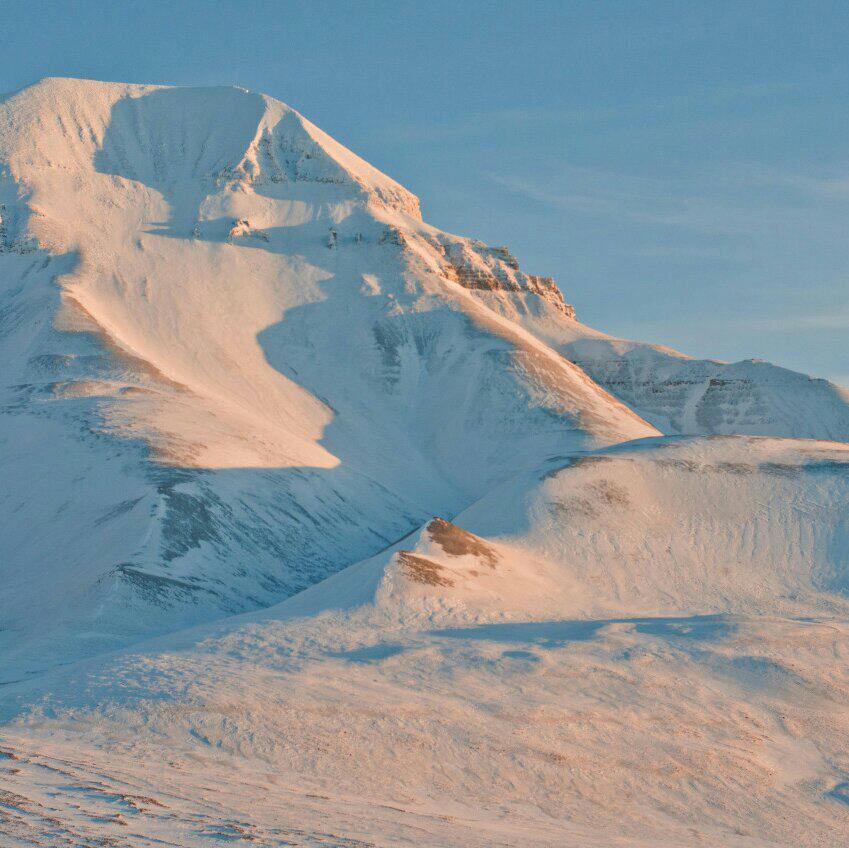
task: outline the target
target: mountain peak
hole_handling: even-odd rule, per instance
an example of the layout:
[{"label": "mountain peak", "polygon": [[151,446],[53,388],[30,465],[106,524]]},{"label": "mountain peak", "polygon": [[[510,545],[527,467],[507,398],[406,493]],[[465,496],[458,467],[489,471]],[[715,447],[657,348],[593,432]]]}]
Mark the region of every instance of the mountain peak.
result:
[{"label": "mountain peak", "polygon": [[26,183],[32,169],[58,168],[97,172],[142,182],[158,190],[172,190],[176,184],[273,186],[282,183],[319,183],[345,187],[357,200],[420,219],[419,201],[412,193],[353,153],[281,101],[237,86],[199,87],[176,87],[107,82],[50,76],[0,101],[0,156],[8,162],[13,176]]}]

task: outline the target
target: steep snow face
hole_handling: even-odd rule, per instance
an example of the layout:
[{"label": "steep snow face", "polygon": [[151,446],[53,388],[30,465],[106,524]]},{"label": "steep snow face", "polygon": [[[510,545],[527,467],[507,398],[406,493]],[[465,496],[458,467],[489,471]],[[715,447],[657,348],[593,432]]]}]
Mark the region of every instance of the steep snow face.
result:
[{"label": "steep snow face", "polygon": [[846,804],[849,677],[846,672],[849,601],[849,445],[733,437],[655,439],[547,460],[533,473],[520,474],[450,522],[435,518],[393,546],[270,609],[165,637],[129,652],[61,669],[0,689],[5,759],[0,761],[9,834],[22,840],[61,832],[71,844],[105,836],[200,847],[217,837],[269,845],[355,844],[588,846],[820,846],[841,844],[849,822]]},{"label": "steep snow face", "polygon": [[[144,634],[273,602],[389,544],[434,513],[453,515],[497,483],[555,451],[590,448],[658,432],[547,345],[482,304],[462,281],[446,277],[446,238],[421,222],[416,198],[281,103],[240,89],[176,89],[51,79],[0,102],[0,348],[6,373],[1,432],[5,484],[0,495],[0,576],[8,587],[0,599],[7,678],[23,669],[114,646]],[[559,296],[553,286],[512,270],[511,285],[531,298]]]}]

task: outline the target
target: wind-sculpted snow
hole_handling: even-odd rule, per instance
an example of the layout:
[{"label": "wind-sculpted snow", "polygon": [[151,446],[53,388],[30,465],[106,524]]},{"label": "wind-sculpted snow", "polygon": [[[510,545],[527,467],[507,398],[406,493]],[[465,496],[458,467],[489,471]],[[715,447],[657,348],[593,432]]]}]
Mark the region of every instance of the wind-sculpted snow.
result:
[{"label": "wind-sculpted snow", "polygon": [[495,490],[452,522],[436,517],[388,549],[267,610],[162,638],[124,653],[79,664],[3,688],[5,827],[22,844],[48,844],[50,829],[73,843],[107,835],[134,844],[207,845],[212,837],[268,845],[435,845],[823,846],[840,844],[849,822],[845,757],[849,591],[849,447],[833,443],[736,438],[650,439],[594,452],[553,457]]}]

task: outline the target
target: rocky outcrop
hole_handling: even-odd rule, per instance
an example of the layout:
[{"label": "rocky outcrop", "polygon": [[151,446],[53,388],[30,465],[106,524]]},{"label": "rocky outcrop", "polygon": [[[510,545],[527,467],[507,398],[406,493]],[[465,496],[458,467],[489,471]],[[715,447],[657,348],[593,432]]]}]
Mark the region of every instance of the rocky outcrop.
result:
[{"label": "rocky outcrop", "polygon": [[32,239],[28,237],[20,221],[16,219],[13,210],[5,204],[0,203],[0,253],[14,253],[23,254],[32,253],[36,250],[36,246]]},{"label": "rocky outcrop", "polygon": [[536,296],[554,307],[567,318],[575,319],[574,307],[566,303],[553,278],[522,273],[517,260],[505,246],[491,247],[477,240],[456,240],[438,244],[447,260],[442,270],[446,277],[468,289],[491,292],[505,292]]}]

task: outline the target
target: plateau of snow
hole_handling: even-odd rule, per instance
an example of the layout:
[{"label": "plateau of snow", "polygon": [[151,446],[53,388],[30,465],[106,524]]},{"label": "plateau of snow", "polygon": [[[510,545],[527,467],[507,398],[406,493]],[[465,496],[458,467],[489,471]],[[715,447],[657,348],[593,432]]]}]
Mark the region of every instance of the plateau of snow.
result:
[{"label": "plateau of snow", "polygon": [[0,464],[0,830],[6,845],[388,845],[834,846],[849,829],[849,676],[849,392],[767,363],[694,360],[667,348],[615,339],[580,324],[552,280],[524,273],[507,249],[440,232],[422,221],[418,199],[279,101],[237,88],[184,89],[51,78],[0,100]]}]

